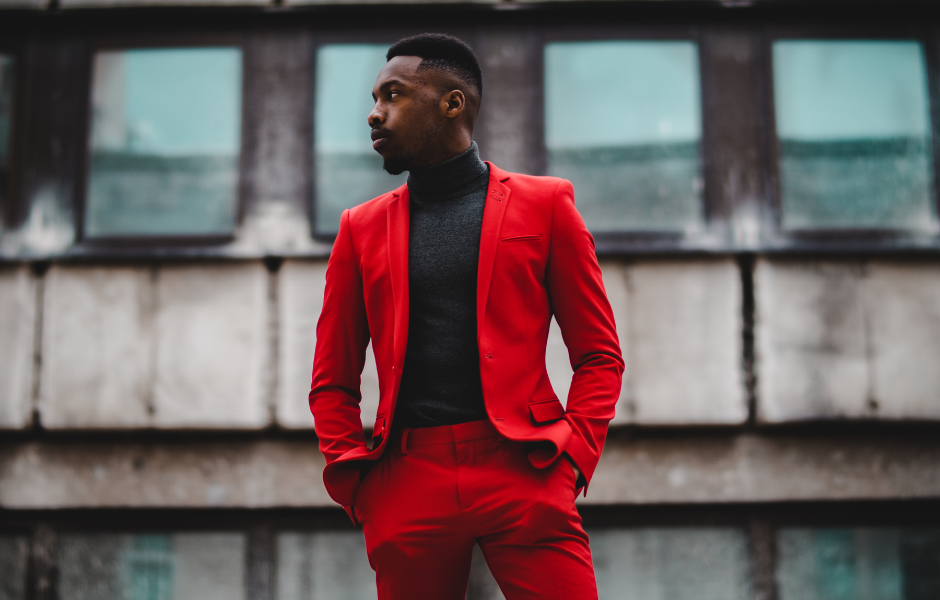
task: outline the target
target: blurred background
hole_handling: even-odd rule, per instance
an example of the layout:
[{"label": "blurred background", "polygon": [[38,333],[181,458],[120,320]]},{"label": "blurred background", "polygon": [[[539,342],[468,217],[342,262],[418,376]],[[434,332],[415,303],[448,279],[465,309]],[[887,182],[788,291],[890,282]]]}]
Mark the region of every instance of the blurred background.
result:
[{"label": "blurred background", "polygon": [[[563,176],[574,181],[579,208],[594,236],[627,365],[616,417],[591,489],[578,503],[591,539],[602,600],[935,600],[940,597],[940,256],[935,125],[940,121],[940,25],[927,3],[776,0],[377,2],[361,0],[0,0],[0,600],[363,600],[376,595],[361,536],[323,490],[321,457],[306,400],[327,259],[342,211],[404,182],[383,172],[368,140],[369,91],[389,45],[406,34],[441,30],[467,39],[484,64],[484,97],[476,135],[483,157],[510,171]],[[572,373],[557,327],[547,351],[553,384],[563,399]],[[468,600],[501,598],[480,555],[475,556]],[[378,382],[371,358],[363,376],[363,426],[372,429]]]}]

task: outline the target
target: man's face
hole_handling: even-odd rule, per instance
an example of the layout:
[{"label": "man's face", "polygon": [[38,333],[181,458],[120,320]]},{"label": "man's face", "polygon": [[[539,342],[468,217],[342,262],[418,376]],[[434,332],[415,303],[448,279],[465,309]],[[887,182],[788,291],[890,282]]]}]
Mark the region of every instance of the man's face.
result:
[{"label": "man's face", "polygon": [[396,175],[404,171],[433,164],[433,158],[437,154],[444,132],[443,123],[444,117],[441,113],[441,91],[431,83],[432,72],[427,71],[417,74],[422,58],[413,56],[397,56],[388,61],[379,73],[373,88],[374,106],[367,119],[372,130],[373,147],[383,158],[383,167],[387,172]]}]

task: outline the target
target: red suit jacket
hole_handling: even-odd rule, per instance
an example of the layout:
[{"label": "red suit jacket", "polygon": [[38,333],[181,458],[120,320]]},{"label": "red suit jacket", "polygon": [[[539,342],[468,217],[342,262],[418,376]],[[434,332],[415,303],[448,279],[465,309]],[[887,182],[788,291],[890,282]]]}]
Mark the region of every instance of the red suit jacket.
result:
[{"label": "red suit jacket", "polygon": [[[574,205],[573,187],[568,180],[507,173],[489,163],[490,175],[481,231],[477,287],[477,334],[483,395],[490,422],[508,439],[534,443],[528,459],[536,468],[545,468],[565,451],[590,483],[620,391],[623,363],[613,317],[594,250],[594,242]],[[409,299],[408,241],[409,237],[409,191],[406,185],[343,213],[328,265],[323,306],[317,329],[317,340],[309,402],[326,465],[323,476],[328,494],[349,511],[357,495],[362,461],[375,461],[383,454],[391,429],[408,341]],[[545,364],[546,342],[553,313],[562,333],[574,372],[566,410],[551,387]],[[381,390],[372,450],[367,446],[360,419],[360,377],[371,336]]]}]

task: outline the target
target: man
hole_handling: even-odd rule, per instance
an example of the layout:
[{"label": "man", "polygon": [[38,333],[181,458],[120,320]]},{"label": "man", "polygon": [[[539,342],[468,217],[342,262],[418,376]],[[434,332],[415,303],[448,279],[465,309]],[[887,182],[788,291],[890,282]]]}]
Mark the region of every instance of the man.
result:
[{"label": "man", "polygon": [[[391,174],[409,171],[407,185],[343,213],[328,267],[323,308],[318,325],[310,404],[326,465],[323,478],[329,494],[363,527],[370,564],[375,571],[380,600],[459,600],[465,596],[473,545],[477,543],[507,600],[597,598],[589,545],[573,501],[593,475],[620,390],[623,360],[591,238],[574,206],[573,187],[565,180],[508,173],[480,160],[472,135],[483,89],[479,63],[469,46],[450,36],[426,34],[400,40],[390,50],[373,88],[374,108],[368,117],[374,146]],[[546,340],[553,313],[561,329],[574,371],[566,410],[553,392],[545,367]],[[360,421],[360,376],[371,336],[381,392],[371,448],[366,445]]]}]

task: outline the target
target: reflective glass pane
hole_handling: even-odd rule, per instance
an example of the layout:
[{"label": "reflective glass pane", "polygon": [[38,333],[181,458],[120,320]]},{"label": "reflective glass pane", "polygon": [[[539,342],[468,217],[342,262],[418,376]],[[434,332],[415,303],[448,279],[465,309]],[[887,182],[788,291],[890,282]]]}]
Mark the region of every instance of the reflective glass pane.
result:
[{"label": "reflective glass pane", "polygon": [[0,216],[4,212],[3,208],[6,204],[9,188],[10,154],[14,73],[14,63],[12,57],[0,55]]},{"label": "reflective glass pane", "polygon": [[783,228],[792,229],[886,228],[935,231],[936,215],[933,197],[931,135],[927,78],[923,51],[920,43],[900,41],[780,41],[773,43],[773,69]]},{"label": "reflective glass pane", "polygon": [[606,529],[589,531],[600,600],[747,600],[751,598],[749,572],[747,537],[741,530],[718,528],[640,528],[636,529]]},{"label": "reflective glass pane", "polygon": [[94,62],[90,163],[85,212],[86,237],[153,235],[214,235],[232,233],[237,200],[241,121],[241,50],[236,48],[186,48],[133,50],[97,53]]},{"label": "reflective glass pane", "polygon": [[278,536],[277,553],[278,558],[277,591],[277,600],[375,600],[377,593],[375,582],[375,575],[368,562],[362,531],[324,531],[311,533],[283,533]]},{"label": "reflective glass pane", "polygon": [[777,542],[777,581],[780,600],[924,600],[940,598],[940,530],[869,529],[784,529],[779,532]]},{"label": "reflective glass pane", "polygon": [[25,600],[26,596],[25,586],[26,582],[27,548],[27,542],[26,537],[2,535],[0,539],[0,600]]},{"label": "reflective glass pane", "polygon": [[245,582],[246,540],[242,533],[187,533],[166,535],[66,534],[59,538],[59,597],[64,600],[241,600],[246,598]]},{"label": "reflective glass pane", "polygon": [[572,180],[579,210],[592,232],[629,231],[689,231],[701,226],[702,182],[700,161],[701,119],[698,47],[690,41],[605,41],[552,43],[545,47],[545,131],[549,174]]},{"label": "reflective glass pane", "polygon": [[403,185],[408,175],[391,176],[382,169],[382,159],[372,148],[367,118],[373,106],[372,89],[378,73],[385,64],[388,45],[370,44],[323,45],[317,52],[315,102],[315,134],[314,138],[316,163],[315,231],[319,234],[333,234],[337,232],[342,211]]}]

